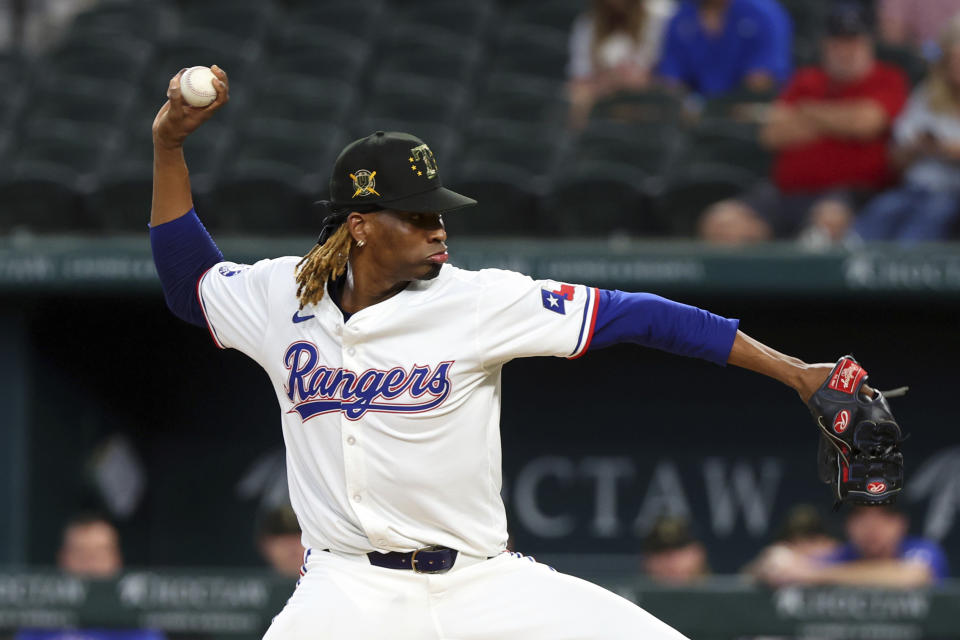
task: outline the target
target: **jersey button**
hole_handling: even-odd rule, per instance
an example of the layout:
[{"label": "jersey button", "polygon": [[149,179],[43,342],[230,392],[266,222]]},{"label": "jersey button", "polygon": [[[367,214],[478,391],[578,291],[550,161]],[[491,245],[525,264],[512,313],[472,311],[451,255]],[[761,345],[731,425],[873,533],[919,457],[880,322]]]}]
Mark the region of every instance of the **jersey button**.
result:
[{"label": "jersey button", "polygon": [[353,436],[349,436],[347,439],[348,446],[349,445],[354,445],[356,442],[356,438]]},{"label": "jersey button", "polygon": [[353,499],[356,502],[360,502],[362,499],[361,495],[358,493],[359,494],[354,494]]},{"label": "jersey button", "polygon": [[351,347],[347,349],[347,354],[351,356],[355,355],[356,351],[355,348]]}]

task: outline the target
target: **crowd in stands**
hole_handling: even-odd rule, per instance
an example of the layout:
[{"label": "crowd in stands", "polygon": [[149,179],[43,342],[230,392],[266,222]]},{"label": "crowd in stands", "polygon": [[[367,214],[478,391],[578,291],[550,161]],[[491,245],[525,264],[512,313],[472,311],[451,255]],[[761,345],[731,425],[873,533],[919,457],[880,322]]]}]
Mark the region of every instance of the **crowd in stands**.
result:
[{"label": "crowd in stands", "polygon": [[324,196],[331,158],[348,141],[378,129],[411,131],[432,145],[447,183],[481,201],[476,215],[447,219],[450,234],[553,236],[697,236],[712,243],[741,244],[782,238],[821,247],[882,240],[906,243],[956,238],[960,229],[960,102],[960,0],[481,0],[465,3],[442,0],[209,0],[49,0],[32,4],[6,0],[0,8],[10,19],[0,41],[0,71],[11,89],[0,100],[0,159],[8,169],[0,179],[0,231],[142,232],[149,205],[152,155],[149,128],[170,77],[186,65],[219,63],[231,76],[231,104],[186,144],[198,212],[217,233],[313,233],[317,223],[310,202]]}]

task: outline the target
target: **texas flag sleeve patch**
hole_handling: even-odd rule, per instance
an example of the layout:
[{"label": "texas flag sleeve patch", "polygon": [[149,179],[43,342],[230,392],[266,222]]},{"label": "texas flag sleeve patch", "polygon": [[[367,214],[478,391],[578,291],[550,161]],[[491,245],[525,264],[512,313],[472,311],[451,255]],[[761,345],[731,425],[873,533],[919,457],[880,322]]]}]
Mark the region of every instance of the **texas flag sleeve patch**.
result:
[{"label": "texas flag sleeve patch", "polygon": [[556,291],[552,291],[545,289],[541,289],[542,301],[543,307],[548,310],[552,311],[561,315],[565,315],[565,302],[567,297],[561,293]]}]

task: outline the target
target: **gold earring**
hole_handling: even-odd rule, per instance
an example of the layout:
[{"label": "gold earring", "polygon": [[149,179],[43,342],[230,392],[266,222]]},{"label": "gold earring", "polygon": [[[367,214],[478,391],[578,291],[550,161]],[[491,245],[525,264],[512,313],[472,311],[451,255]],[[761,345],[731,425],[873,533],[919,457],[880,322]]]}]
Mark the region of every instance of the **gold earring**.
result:
[{"label": "gold earring", "polygon": [[364,240],[358,240],[357,243],[357,247],[360,248],[366,245]]}]

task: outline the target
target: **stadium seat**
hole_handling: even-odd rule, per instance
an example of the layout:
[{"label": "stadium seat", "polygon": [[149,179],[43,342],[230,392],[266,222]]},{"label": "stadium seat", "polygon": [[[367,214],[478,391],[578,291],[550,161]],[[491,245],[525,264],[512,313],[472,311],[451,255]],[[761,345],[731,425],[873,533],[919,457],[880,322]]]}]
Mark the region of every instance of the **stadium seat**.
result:
[{"label": "stadium seat", "polygon": [[397,119],[399,120],[433,122],[440,124],[452,124],[463,105],[464,92],[461,86],[454,81],[427,78],[397,73],[378,75],[365,99],[362,114],[367,117]]},{"label": "stadium seat", "polygon": [[206,211],[210,213],[216,222],[211,224],[213,229],[220,232],[232,232],[248,234],[288,234],[314,232],[318,226],[309,222],[309,200],[299,181],[291,175],[291,165],[262,159],[249,159],[236,162],[217,182],[210,194]]},{"label": "stadium seat", "polygon": [[830,7],[829,1],[813,0],[780,0],[780,4],[785,8],[790,15],[793,26],[793,36],[817,42],[822,34]]},{"label": "stadium seat", "polygon": [[725,120],[752,123],[761,123],[765,120],[769,107],[779,94],[777,89],[761,92],[745,90],[734,91],[718,96],[707,99],[704,104],[700,118],[718,121]]},{"label": "stadium seat", "polygon": [[112,125],[120,121],[132,105],[136,92],[136,87],[119,81],[108,84],[102,81],[96,81],[70,77],[60,77],[57,81],[38,88],[29,95],[30,107],[24,114],[24,122],[54,119],[80,123],[95,123]]},{"label": "stadium seat", "polygon": [[125,83],[134,83],[141,75],[153,48],[149,42],[131,37],[115,35],[109,39],[97,36],[95,40],[68,40],[45,57],[41,63],[45,72],[37,78],[44,84],[53,84],[56,78],[81,78],[86,77],[105,81]]},{"label": "stadium seat", "polygon": [[928,62],[910,47],[876,43],[876,54],[878,59],[892,65],[899,67],[907,76],[910,82],[914,86],[924,79],[928,71]]},{"label": "stadium seat", "polygon": [[230,0],[215,2],[205,0],[201,3],[186,3],[180,15],[180,28],[198,28],[223,33],[233,37],[248,39],[259,39],[269,31],[274,17],[273,4],[259,0],[245,2],[236,0]]},{"label": "stadium seat", "polygon": [[471,137],[461,148],[459,160],[462,166],[478,163],[494,164],[504,168],[512,168],[520,174],[543,177],[552,173],[555,160],[555,145],[552,141],[527,138],[510,139],[483,137]]},{"label": "stadium seat", "polygon": [[759,178],[769,174],[771,155],[759,142],[758,127],[735,122],[706,120],[702,122],[692,133],[690,142],[682,156],[680,161],[685,163],[716,164],[725,164],[742,168],[750,171]]},{"label": "stadium seat", "polygon": [[657,195],[657,214],[664,228],[669,229],[675,235],[690,236],[694,234],[697,220],[702,212],[709,206],[721,200],[737,196],[751,187],[757,180],[753,173],[740,167],[718,164],[691,164],[681,166],[673,173],[667,177],[663,188]]},{"label": "stadium seat", "polygon": [[322,28],[326,31],[355,37],[359,39],[367,39],[375,33],[380,23],[380,16],[382,12],[382,3],[375,0],[371,0],[360,5],[354,0],[317,3],[311,0],[297,0],[289,11],[287,22],[309,28]]},{"label": "stadium seat", "polygon": [[523,74],[561,80],[565,78],[568,53],[567,35],[550,29],[524,25],[506,25],[500,31],[500,35],[490,62],[490,68],[499,72]]},{"label": "stadium seat", "polygon": [[310,174],[323,174],[325,180],[331,163],[347,141],[348,133],[334,124],[305,122],[258,116],[241,119],[237,124],[243,135],[237,137],[225,163],[227,171],[232,171],[237,163],[249,161],[267,161],[288,166],[290,179],[299,180]]},{"label": "stadium seat", "polygon": [[508,120],[541,126],[561,128],[564,116],[567,110],[565,96],[556,83],[509,74],[491,74],[488,78],[483,91],[474,102],[473,118],[500,120]]},{"label": "stadium seat", "polygon": [[470,38],[476,37],[484,32],[491,14],[491,5],[483,2],[459,3],[452,3],[447,0],[421,1],[397,7],[389,16],[389,20],[419,28],[433,29],[438,28]]},{"label": "stadium seat", "polygon": [[117,34],[127,34],[146,40],[154,40],[162,38],[175,31],[177,11],[170,3],[160,2],[131,2],[127,0],[115,0],[93,4],[90,8],[76,16],[70,27],[70,34],[87,39],[91,39],[99,35],[101,38],[106,35],[113,37]]},{"label": "stadium seat", "polygon": [[396,72],[455,81],[465,82],[469,80],[479,56],[479,47],[476,42],[437,28],[426,30],[415,25],[397,25],[387,32],[387,36],[380,44],[378,52],[370,67],[373,73]]},{"label": "stadium seat", "polygon": [[250,88],[242,111],[252,116],[277,118],[296,121],[338,124],[344,119],[355,105],[357,98],[355,86],[351,83],[334,78],[319,78],[307,75],[283,74],[272,76],[263,83]]},{"label": "stadium seat", "polygon": [[25,230],[35,232],[90,231],[94,226],[84,217],[81,205],[81,193],[76,174],[70,170],[56,165],[24,164],[11,173],[0,176],[0,200],[3,204],[3,213],[0,217],[0,233]]},{"label": "stadium seat", "polygon": [[328,29],[318,29],[296,25],[280,32],[269,41],[262,66],[273,73],[309,76],[315,78],[334,78],[355,84],[362,79],[370,51],[369,45],[360,40],[347,35],[334,33]]},{"label": "stadium seat", "polygon": [[556,235],[586,237],[600,237],[623,233],[641,235],[650,233],[654,223],[649,214],[648,200],[643,188],[646,176],[641,170],[626,165],[598,162],[579,166],[561,174],[556,180],[545,201],[544,212],[548,212],[546,218],[540,221],[540,231],[546,235]]},{"label": "stadium seat", "polygon": [[515,167],[481,162],[472,162],[458,173],[456,179],[450,183],[451,188],[478,201],[476,207],[444,216],[444,222],[448,233],[451,237],[493,235],[510,236],[535,234],[537,227],[537,208],[540,196],[535,177]]},{"label": "stadium seat", "polygon": [[590,112],[590,119],[601,119],[625,122],[643,122],[679,124],[684,116],[684,107],[681,97],[674,92],[663,90],[650,90],[639,92],[620,92],[598,101]]},{"label": "stadium seat", "polygon": [[518,2],[507,10],[506,19],[510,22],[551,28],[563,33],[568,33],[574,21],[579,14],[589,9],[588,3],[578,0],[547,0],[531,1]]},{"label": "stadium seat", "polygon": [[152,168],[148,166],[134,164],[127,167],[112,169],[108,172],[102,172],[92,190],[84,197],[84,210],[96,228],[115,233],[124,232],[133,233],[146,231],[150,213],[152,188]]},{"label": "stadium seat", "polygon": [[614,162],[635,167],[650,176],[658,176],[664,174],[675,162],[685,143],[685,139],[680,129],[662,124],[650,124],[622,123],[614,121],[594,120],[580,134],[572,150],[571,163]]}]

